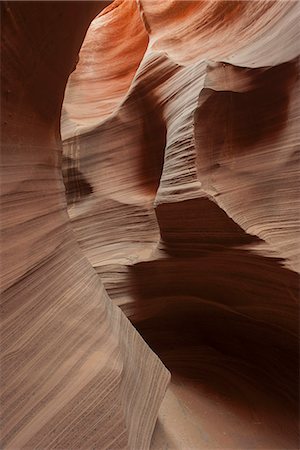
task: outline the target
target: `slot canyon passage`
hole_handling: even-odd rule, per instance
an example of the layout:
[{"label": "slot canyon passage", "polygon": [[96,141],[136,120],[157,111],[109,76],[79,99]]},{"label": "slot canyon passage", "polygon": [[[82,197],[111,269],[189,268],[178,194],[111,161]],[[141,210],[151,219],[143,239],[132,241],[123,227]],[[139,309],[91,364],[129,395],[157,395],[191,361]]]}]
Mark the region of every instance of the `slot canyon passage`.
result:
[{"label": "slot canyon passage", "polygon": [[300,13],[299,1],[119,0],[112,1],[1,2],[1,405],[1,449],[113,450],[298,449],[299,365],[299,135],[300,99],[299,95]]}]

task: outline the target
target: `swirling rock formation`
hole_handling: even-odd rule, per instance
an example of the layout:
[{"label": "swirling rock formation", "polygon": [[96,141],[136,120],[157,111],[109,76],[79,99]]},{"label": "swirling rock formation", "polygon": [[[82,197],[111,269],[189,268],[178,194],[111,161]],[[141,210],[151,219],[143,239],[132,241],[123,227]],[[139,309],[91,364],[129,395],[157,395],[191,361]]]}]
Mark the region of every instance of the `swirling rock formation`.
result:
[{"label": "swirling rock formation", "polygon": [[156,355],[152,352],[118,308],[112,304],[99,278],[78,246],[69,223],[61,167],[61,143],[59,131],[60,112],[65,86],[90,21],[108,3],[84,2],[60,2],[55,4],[46,2],[2,2],[2,92],[4,104],[2,118],[2,174],[1,178],[2,212],[2,274],[1,379],[2,449],[45,449],[122,448],[148,449],[159,406],[169,379],[169,374]]},{"label": "swirling rock formation", "polygon": [[[4,315],[5,403],[4,445],[8,448],[128,448],[132,450],[148,449],[155,419],[159,413],[151,445],[152,450],[245,449],[298,449],[299,295],[299,55],[299,3],[294,1],[243,1],[117,0],[98,14],[88,30],[77,60],[78,51],[90,21],[106,4],[89,2],[59,3],[56,12],[48,3],[8,3],[4,8],[4,69],[3,96],[8,100],[4,120],[4,201],[5,223],[3,247],[6,255],[3,302]],[[67,217],[60,165],[59,113],[65,88],[60,127],[63,140],[62,170],[68,206]],[[158,412],[169,378],[161,360],[171,372],[172,382]],[[126,319],[126,315],[161,361],[157,358]]]}]

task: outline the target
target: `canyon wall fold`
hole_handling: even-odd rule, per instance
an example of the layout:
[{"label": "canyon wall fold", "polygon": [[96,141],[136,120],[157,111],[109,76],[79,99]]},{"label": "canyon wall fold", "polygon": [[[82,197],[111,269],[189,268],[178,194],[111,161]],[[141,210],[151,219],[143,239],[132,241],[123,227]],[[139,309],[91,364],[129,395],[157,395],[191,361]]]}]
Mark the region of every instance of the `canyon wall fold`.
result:
[{"label": "canyon wall fold", "polygon": [[110,2],[1,2],[2,35],[2,125],[1,224],[2,228],[1,359],[1,448],[12,449],[59,449],[106,448],[148,449],[159,406],[165,392],[169,377],[168,371],[139,335],[117,306],[112,304],[99,278],[79,247],[69,223],[61,166],[60,112],[67,79],[75,65],[77,56],[89,23]]},{"label": "canyon wall fold", "polygon": [[298,1],[118,0],[111,2],[1,2],[2,41],[1,120],[2,139],[1,174],[1,345],[1,379],[2,449],[119,449],[138,450],[259,449],[296,450],[299,445],[299,233],[299,138],[300,98],[299,94],[300,10]]},{"label": "canyon wall fold", "polygon": [[[131,6],[135,24],[140,20],[150,38],[146,53],[140,52],[139,36],[132,61],[140,60],[135,75],[124,54],[124,69],[132,80],[118,106],[106,117],[92,115],[89,127],[69,117],[69,111],[76,103],[81,87],[80,76],[94,77],[84,57],[69,81],[73,92],[67,90],[62,118],[62,131],[64,142],[64,181],[69,194],[68,211],[77,241],[99,275],[112,299],[130,319],[141,334],[170,370],[172,382],[161,408],[152,443],[152,449],[245,448],[296,449],[298,408],[299,227],[299,3],[291,1],[177,1],[139,0],[136,10]],[[115,9],[108,11],[107,23],[120,20],[116,29],[121,29],[129,2],[114,2]],[[104,26],[86,38],[101,42],[107,30]],[[124,30],[123,39],[129,50],[135,40]],[[119,85],[118,79],[111,79],[110,90],[115,93]],[[114,52],[108,49],[107,58],[113,66]],[[102,84],[102,78],[96,74],[93,83]]]}]

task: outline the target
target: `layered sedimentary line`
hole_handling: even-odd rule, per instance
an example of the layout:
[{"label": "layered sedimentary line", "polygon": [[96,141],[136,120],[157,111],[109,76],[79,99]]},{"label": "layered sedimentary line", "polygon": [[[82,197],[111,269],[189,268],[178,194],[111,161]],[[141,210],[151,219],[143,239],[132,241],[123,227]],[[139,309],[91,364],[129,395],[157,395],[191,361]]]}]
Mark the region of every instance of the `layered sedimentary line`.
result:
[{"label": "layered sedimentary line", "polygon": [[149,34],[151,47],[155,51],[164,53],[171,61],[183,66],[188,66],[200,60],[224,61],[239,66],[261,67],[275,65],[294,59],[299,53],[299,46],[298,42],[299,32],[298,22],[299,8],[298,2],[292,1],[259,1],[259,2],[227,0],[213,1],[171,1],[162,3],[158,0],[138,0],[142,19]]},{"label": "layered sedimentary line", "polygon": [[[90,21],[105,4],[94,2],[41,3],[3,2],[3,66],[2,97],[5,104],[2,120],[3,138],[1,190],[3,219],[2,342],[2,362],[3,448],[114,448],[149,449],[153,427],[170,376],[162,362],[172,371],[173,381],[162,406],[152,442],[152,449],[234,448],[297,448],[298,388],[298,319],[299,279],[296,273],[298,257],[298,192],[297,185],[299,130],[298,2],[236,2],[206,1],[198,2],[147,0],[135,1],[117,1],[95,18],[88,32],[78,59],[78,53]],[[73,69],[65,94],[62,118],[63,156],[59,134],[60,111],[67,79]],[[134,327],[161,359],[153,353]],[[133,327],[115,304],[129,317]],[[65,181],[68,212],[64,192]]]},{"label": "layered sedimentary line", "polygon": [[[2,267],[1,320],[1,409],[2,419],[1,432],[2,448],[11,449],[95,448],[108,449],[119,448],[148,449],[158,410],[169,380],[169,373],[119,309],[111,301],[100,279],[78,245],[69,221],[61,167],[62,157],[59,127],[61,105],[68,76],[76,64],[77,56],[89,23],[107,2],[59,2],[54,5],[47,2],[1,2],[2,35],[2,161],[1,189],[2,211],[1,263]],[[68,198],[72,197],[79,186],[88,195],[91,189],[88,183],[82,181],[69,189]],[[71,169],[67,176],[78,181],[80,170]]]},{"label": "layered sedimentary line", "polygon": [[93,128],[69,137],[63,144],[66,157],[75,155],[73,164],[93,189],[89,194],[80,196],[69,204],[69,213],[78,242],[100,276],[112,297],[171,371],[173,381],[161,408],[151,448],[263,448],[297,448],[298,388],[298,318],[299,280],[296,271],[298,254],[297,172],[298,116],[298,2],[165,2],[141,0],[138,9],[149,35],[149,44],[125,96],[111,116],[94,124]]},{"label": "layered sedimentary line", "polygon": [[76,69],[70,76],[65,94],[62,115],[62,134],[64,140],[75,134],[81,134],[103,121],[115,111],[125,96],[148,45],[148,37],[137,10],[137,3],[133,1],[121,1],[114,1],[113,6],[105,9],[105,13],[100,13],[93,21],[87,32],[80,54]]},{"label": "layered sedimentary line", "polygon": [[[274,67],[254,69],[243,68],[221,63],[208,65],[204,89],[200,92],[195,118],[195,138],[197,154],[197,169],[202,186],[233,219],[247,231],[262,238],[283,257],[287,260],[290,267],[297,269],[299,265],[299,183],[298,179],[299,157],[297,150],[299,143],[298,121],[300,116],[299,103],[299,58]],[[218,129],[218,134],[211,134],[211,124]]]}]

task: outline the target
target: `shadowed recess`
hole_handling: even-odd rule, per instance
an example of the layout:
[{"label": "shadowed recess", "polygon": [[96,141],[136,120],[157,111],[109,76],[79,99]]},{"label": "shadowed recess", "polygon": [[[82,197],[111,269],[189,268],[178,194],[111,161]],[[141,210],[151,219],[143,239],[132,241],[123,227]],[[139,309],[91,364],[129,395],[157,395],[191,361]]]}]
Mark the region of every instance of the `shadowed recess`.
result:
[{"label": "shadowed recess", "polygon": [[[291,89],[297,78],[297,62],[291,61],[275,67],[258,69],[241,68],[222,63],[216,64],[212,67],[208,66],[208,72],[204,88],[199,97],[198,107],[195,113],[195,136],[196,148],[200,149],[197,154],[197,165],[202,169],[214,167],[224,159],[229,159],[251,151],[257,151],[256,144],[260,141],[271,139],[277,136],[285,126],[288,115],[288,107]],[[218,132],[212,132],[211,123]]]},{"label": "shadowed recess", "polygon": [[88,196],[93,192],[93,188],[84,177],[82,173],[77,169],[75,165],[75,161],[68,157],[63,156],[62,165],[62,170],[64,185],[65,185],[67,202],[68,204],[72,204],[77,201],[79,201],[84,197]]}]

